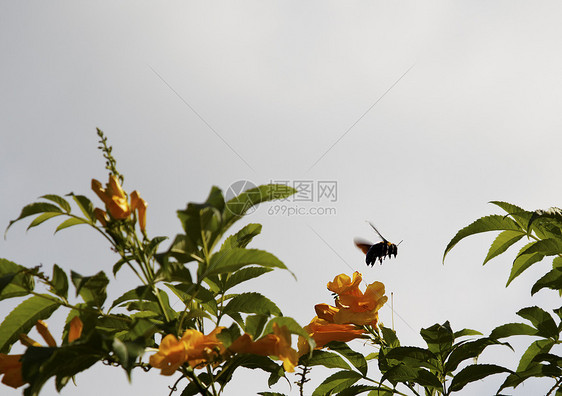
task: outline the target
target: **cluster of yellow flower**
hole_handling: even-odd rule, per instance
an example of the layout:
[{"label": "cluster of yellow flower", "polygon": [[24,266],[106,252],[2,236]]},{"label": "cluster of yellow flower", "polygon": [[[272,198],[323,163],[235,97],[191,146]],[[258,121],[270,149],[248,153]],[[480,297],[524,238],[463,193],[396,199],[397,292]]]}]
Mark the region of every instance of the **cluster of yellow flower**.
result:
[{"label": "cluster of yellow flower", "polygon": [[[310,351],[307,340],[303,337],[298,338],[298,352],[291,347],[291,335],[286,326],[273,324],[273,333],[266,335],[255,341],[248,333],[238,337],[227,349],[215,336],[222,331],[223,327],[218,327],[206,336],[195,330],[186,330],[180,340],[170,334],[164,337],[156,354],[151,356],[149,361],[152,367],[161,369],[161,375],[171,375],[182,365],[187,362],[192,368],[218,362],[225,357],[234,353],[246,353],[273,357],[283,361],[284,371],[293,372],[299,357]],[[352,279],[344,274],[336,276],[333,282],[328,282],[328,289],[337,294],[336,307],[318,303],[315,307],[318,316],[304,328],[314,340],[318,349],[333,341],[347,342],[364,335],[364,325],[376,326],[378,322],[378,311],[388,299],[384,294],[384,285],[380,282],[375,282],[367,286],[366,292],[362,292],[359,288],[362,278],[360,272],[355,272]]]},{"label": "cluster of yellow flower", "polygon": [[[1,382],[13,388],[18,388],[26,383],[22,376],[22,364],[21,359],[24,354],[10,355],[0,353],[0,374],[4,375]],[[71,320],[68,335],[68,343],[71,343],[81,337],[83,325],[78,315]],[[36,324],[36,329],[49,347],[56,347],[57,345],[45,322],[39,319]],[[20,342],[26,346],[42,347],[42,345],[25,334],[20,334]]]},{"label": "cluster of yellow flower", "polygon": [[[144,232],[146,227],[146,210],[148,205],[145,200],[141,198],[139,193],[135,190],[130,195],[130,204],[128,203],[126,194],[122,188],[116,175],[110,175],[108,183],[104,189],[98,180],[92,178],[92,189],[104,203],[107,211],[112,218],[118,220],[127,219],[132,213],[136,211],[140,229]],[[94,211],[96,217],[104,227],[109,221],[106,211],[96,208]]]},{"label": "cluster of yellow flower", "polygon": [[[358,288],[362,280],[362,276],[359,272],[355,272],[352,279],[344,274],[337,275],[332,282],[328,282],[327,288],[337,294],[335,307],[327,304],[316,304],[315,309],[317,316],[304,328],[315,341],[317,350],[332,341],[347,342],[362,336],[365,332],[362,326],[368,325],[376,328],[378,321],[378,312],[388,299],[384,294],[385,290],[384,285],[380,281],[369,284],[364,293]],[[309,352],[309,346],[304,338],[299,338],[299,356]]]}]

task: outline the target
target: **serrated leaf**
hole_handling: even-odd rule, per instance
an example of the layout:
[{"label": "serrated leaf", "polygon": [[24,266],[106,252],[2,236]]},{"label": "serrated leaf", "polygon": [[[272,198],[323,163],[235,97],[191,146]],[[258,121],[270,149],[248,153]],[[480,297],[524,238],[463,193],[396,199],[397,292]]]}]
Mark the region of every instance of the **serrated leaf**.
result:
[{"label": "serrated leaf", "polygon": [[61,304],[50,297],[46,295],[37,295],[29,298],[18,305],[6,316],[0,325],[0,353],[8,353],[14,343],[18,340],[19,334],[27,334],[36,323],[39,320],[47,319]]},{"label": "serrated leaf", "polygon": [[230,316],[235,313],[250,313],[261,314],[270,316],[273,315],[277,316],[281,315],[281,310],[269,299],[259,293],[252,292],[250,293],[244,293],[236,296],[230,300],[223,310],[224,313]]},{"label": "serrated leaf", "polygon": [[87,220],[80,218],[75,218],[73,217],[68,219],[63,222],[56,228],[55,233],[56,233],[66,228],[77,225],[82,224],[89,224]]},{"label": "serrated leaf", "polygon": [[562,290],[562,268],[554,268],[538,280],[533,286],[531,290],[531,295],[533,295],[543,288],[547,288],[555,290]]},{"label": "serrated leaf", "polygon": [[482,335],[482,333],[476,330],[470,329],[462,329],[462,330],[454,332],[454,337],[455,339],[463,337],[468,336]]},{"label": "serrated leaf", "polygon": [[76,195],[70,192],[69,196],[71,196],[87,219],[89,219],[94,224],[96,220],[94,213],[94,206],[92,202],[85,196],[81,195]]},{"label": "serrated leaf", "polygon": [[517,258],[514,261],[511,270],[510,275],[506,284],[506,287],[517,277],[527,269],[533,264],[542,260],[544,257],[541,253],[520,254],[531,245],[532,245],[536,242],[531,242],[523,247],[518,254]]},{"label": "serrated leaf", "polygon": [[557,326],[554,320],[550,314],[537,306],[520,309],[517,313],[519,316],[530,321],[532,324],[538,331],[536,335],[546,338],[557,338],[559,333]]},{"label": "serrated leaf", "polygon": [[518,371],[509,375],[501,386],[498,392],[505,388],[510,387],[516,387],[523,382],[529,378],[534,377],[557,377],[561,375],[561,370],[557,367],[550,365],[544,365],[535,363],[529,367],[529,369],[522,371]]},{"label": "serrated leaf", "polygon": [[340,342],[331,342],[326,346],[330,349],[340,354],[352,364],[363,376],[367,376],[367,361],[363,355],[351,349],[346,343]]},{"label": "serrated leaf", "polygon": [[229,236],[223,243],[220,250],[227,250],[233,248],[245,248],[252,240],[256,236],[260,234],[262,228],[261,224],[250,223],[234,234]]},{"label": "serrated leaf", "polygon": [[33,278],[25,273],[26,268],[7,259],[0,258],[0,300],[16,297],[24,296],[29,294],[29,289],[33,289]]},{"label": "serrated leaf", "polygon": [[550,339],[542,339],[534,342],[529,346],[522,356],[519,363],[517,370],[518,373],[529,369],[532,365],[536,364],[534,361],[535,357],[540,354],[548,353],[552,347],[555,343],[555,341]]},{"label": "serrated leaf", "polygon": [[519,255],[538,253],[544,256],[549,256],[562,254],[562,241],[556,238],[546,238],[533,243],[528,244],[525,248],[520,251]]},{"label": "serrated leaf", "polygon": [[222,291],[225,292],[231,288],[239,284],[254,278],[256,278],[266,273],[273,271],[273,268],[261,267],[247,267],[239,270],[230,274],[227,279],[225,283],[224,287]]},{"label": "serrated leaf", "polygon": [[532,212],[527,211],[518,206],[506,202],[500,201],[491,201],[489,202],[498,206],[507,212],[521,227],[526,229],[529,221],[532,215]]},{"label": "serrated leaf", "polygon": [[[424,367],[436,370],[437,362],[435,354],[429,350],[417,347],[403,346],[405,347],[398,347],[390,349],[385,356],[387,360],[392,366],[398,363],[402,363],[411,368],[417,368]],[[392,360],[396,361],[396,363],[392,364]]]},{"label": "serrated leaf", "polygon": [[286,198],[298,191],[286,185],[276,184],[269,184],[267,185],[262,185],[252,189],[246,190],[237,196],[226,202],[223,220],[226,228],[230,227],[233,223],[239,219],[251,208],[260,203],[273,200]]},{"label": "serrated leaf", "polygon": [[25,206],[22,210],[18,218],[9,222],[8,226],[5,232],[6,233],[13,224],[18,221],[29,216],[42,213],[56,213],[63,214],[62,210],[57,206],[53,204],[45,202],[35,202],[37,203],[32,203]]},{"label": "serrated leaf", "polygon": [[101,271],[92,276],[85,277],[71,270],[71,279],[76,289],[76,295],[80,295],[86,304],[101,308],[107,296],[106,290],[109,280],[103,271]]},{"label": "serrated leaf", "polygon": [[52,213],[45,213],[41,214],[32,220],[32,221],[27,228],[27,230],[37,226],[50,219],[64,214],[60,213],[54,213],[50,212]]},{"label": "serrated leaf", "polygon": [[382,383],[387,380],[394,384],[401,382],[414,382],[424,387],[439,389],[442,388],[442,384],[436,376],[428,370],[421,368],[413,368],[403,364],[399,364],[399,365],[392,367],[384,373],[380,382]]},{"label": "serrated leaf", "polygon": [[512,371],[508,369],[501,366],[490,364],[473,364],[475,365],[470,365],[464,368],[456,374],[453,378],[449,387],[450,392],[455,392],[460,390],[469,383],[479,380],[491,375],[505,372],[512,373]]},{"label": "serrated leaf", "polygon": [[443,262],[448,252],[461,240],[469,236],[479,233],[491,231],[495,231],[514,230],[514,231],[521,230],[521,227],[511,218],[499,215],[491,215],[480,218],[457,232],[457,233],[448,244],[443,255]]},{"label": "serrated leaf", "polygon": [[531,335],[529,336],[537,335],[537,330],[529,325],[521,323],[508,323],[497,327],[492,331],[489,337],[495,339],[505,338],[516,335]]},{"label": "serrated leaf", "polygon": [[154,294],[151,292],[150,287],[146,285],[142,285],[135,288],[126,292],[118,298],[114,300],[110,308],[110,311],[115,307],[126,301],[139,300],[151,301],[155,301]]},{"label": "serrated leaf", "polygon": [[478,340],[466,342],[456,347],[449,356],[445,364],[445,373],[451,373],[456,370],[460,363],[468,359],[477,358],[484,350],[486,348],[491,345],[507,345],[509,344],[502,343],[494,339],[488,338],[482,338]]},{"label": "serrated leaf", "polygon": [[507,230],[500,233],[493,242],[483,263],[484,266],[488,261],[504,252],[511,246],[520,240],[523,236],[527,235],[522,231]]},{"label": "serrated leaf", "polygon": [[335,394],[355,384],[358,380],[362,378],[361,375],[353,371],[340,371],[333,374],[326,378],[315,390],[312,394],[312,396],[321,396]]},{"label": "serrated leaf", "polygon": [[40,198],[46,199],[51,201],[54,202],[61,207],[61,209],[67,213],[71,213],[71,207],[69,203],[62,197],[54,194],[48,194],[40,197]]},{"label": "serrated leaf", "polygon": [[303,363],[299,362],[299,364],[304,364],[308,367],[309,366],[323,366],[327,368],[338,368],[346,370],[351,371],[351,368],[347,362],[340,356],[336,353],[322,350],[313,350],[312,356],[304,355],[300,358],[305,362]]},{"label": "serrated leaf", "polygon": [[437,324],[425,329],[420,330],[420,334],[427,344],[429,350],[436,355],[441,356],[442,360],[445,360],[446,355],[448,354],[452,346],[454,339],[454,334],[447,320],[443,325]]},{"label": "serrated leaf", "polygon": [[396,335],[396,331],[390,328],[385,327],[381,325],[379,327],[382,333],[384,341],[386,342],[388,346],[393,348],[396,347],[400,346],[400,343]]},{"label": "serrated leaf", "polygon": [[52,286],[51,291],[57,295],[66,299],[68,296],[68,287],[69,285],[67,276],[65,272],[58,265],[54,264],[53,269],[53,273],[51,282]]},{"label": "serrated leaf", "polygon": [[237,271],[241,268],[248,265],[258,265],[269,268],[275,268],[288,269],[277,257],[270,253],[262,250],[254,249],[233,248],[229,250],[221,251],[214,253],[211,257],[209,266],[205,272],[204,277]]}]

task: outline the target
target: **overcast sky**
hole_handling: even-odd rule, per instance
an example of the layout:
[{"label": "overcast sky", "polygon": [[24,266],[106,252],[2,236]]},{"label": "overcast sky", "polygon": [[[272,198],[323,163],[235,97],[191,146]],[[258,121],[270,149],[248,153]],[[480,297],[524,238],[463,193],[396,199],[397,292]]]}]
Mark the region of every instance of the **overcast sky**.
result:
[{"label": "overcast sky", "polygon": [[[501,212],[487,201],[504,200],[531,210],[561,205],[560,162],[562,115],[561,2],[505,1],[322,1],[157,2],[0,2],[0,177],[1,193],[0,228],[18,216],[22,206],[47,193],[91,193],[90,178],[107,179],[104,162],[97,148],[96,126],[104,130],[113,146],[128,192],[137,188],[148,202],[148,234],[173,236],[182,230],[174,212],[190,201],[203,201],[214,184],[226,191],[237,180],[260,184],[276,181],[336,186],[334,196],[262,205],[238,225],[257,221],[265,227],[252,246],[273,252],[297,275],[297,282],[286,272],[276,271],[251,284],[305,326],[314,316],[313,305],[331,300],[325,284],[339,273],[361,270],[367,282],[382,281],[394,298],[394,326],[403,344],[423,346],[418,330],[449,319],[454,329],[469,327],[487,333],[499,324],[518,320],[516,310],[535,304],[547,309],[561,306],[557,293],[545,290],[530,298],[530,287],[551,264],[545,261],[504,288],[516,250],[481,267],[493,235],[482,235],[463,242],[441,263],[444,247],[458,230],[481,216]],[[87,275],[110,270],[117,259],[93,231],[76,227],[53,236],[54,224],[25,233],[25,224],[15,225],[0,243],[0,256],[28,266],[55,264]],[[132,392],[165,395],[175,379],[134,371],[132,389],[122,372],[98,364],[64,389],[62,395],[93,395]],[[387,239],[400,244],[398,258],[368,269],[352,238],[378,239],[364,220],[372,221]],[[235,378],[226,394],[239,395],[267,391],[266,376],[250,372]],[[519,355],[498,348],[487,351],[479,362],[497,362],[515,369]],[[135,285],[133,276],[123,269],[110,287],[112,298]],[[493,393],[503,379],[499,377],[466,387],[463,395]],[[553,384],[547,381],[518,388],[514,395],[544,394]],[[63,314],[48,321],[56,337],[61,337]],[[0,302],[0,316],[5,316],[16,304],[10,300]],[[381,321],[390,327],[392,312],[387,306],[381,310]],[[322,380],[322,371],[314,369],[309,392]],[[297,394],[281,382],[274,391]],[[52,380],[41,394],[56,395]],[[1,394],[10,396],[22,393],[4,388]]]}]

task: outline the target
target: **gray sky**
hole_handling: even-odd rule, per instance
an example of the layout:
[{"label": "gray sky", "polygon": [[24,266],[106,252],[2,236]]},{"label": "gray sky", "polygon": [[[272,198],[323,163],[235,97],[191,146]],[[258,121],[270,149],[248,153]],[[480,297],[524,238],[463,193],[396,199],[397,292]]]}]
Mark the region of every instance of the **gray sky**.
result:
[{"label": "gray sky", "polygon": [[[260,184],[281,180],[337,183],[337,201],[289,202],[264,205],[242,222],[260,222],[265,227],[252,246],[274,252],[297,275],[297,282],[286,272],[275,272],[252,284],[305,326],[314,315],[313,304],[331,301],[325,286],[336,274],[360,270],[368,282],[380,279],[394,296],[395,327],[403,344],[421,345],[419,329],[449,319],[454,329],[474,328],[486,334],[497,325],[518,320],[515,311],[525,306],[559,307],[557,293],[544,290],[531,299],[530,286],[550,265],[545,261],[504,288],[515,252],[480,266],[494,235],[479,236],[463,242],[451,252],[445,266],[440,263],[445,246],[457,231],[480,216],[501,212],[486,202],[502,199],[530,210],[560,205],[558,148],[561,144],[562,56],[560,52],[562,4],[558,2],[485,1],[429,2],[334,1],[150,2],[30,2],[0,2],[0,153],[2,196],[1,225],[17,217],[22,206],[47,193],[90,193],[90,178],[106,179],[105,165],[97,149],[96,126],[108,134],[129,192],[137,188],[149,203],[148,226],[150,235],[175,235],[181,227],[174,213],[189,201],[203,201],[213,184],[226,190],[237,179]],[[54,263],[87,275],[110,268],[117,259],[91,230],[76,228],[52,236],[55,226],[47,224],[25,234],[25,224],[16,225],[0,244],[1,256],[27,266],[42,264],[49,270]],[[78,388],[68,384],[62,395],[131,392],[123,372],[100,365],[77,376]],[[369,270],[352,242],[355,236],[378,240],[364,220],[373,221],[385,237],[394,242],[402,241],[398,258]],[[165,394],[174,379],[135,371],[133,389],[144,394]],[[250,371],[231,383],[228,394],[250,394],[267,390],[266,377]],[[493,361],[515,368],[518,355],[496,348],[485,353],[480,362]],[[123,270],[110,287],[113,298],[132,287],[133,277]],[[461,394],[492,393],[500,382],[500,378],[468,386]],[[513,394],[545,393],[552,383],[527,384]],[[60,338],[62,314],[48,321],[55,335]],[[13,309],[14,301],[0,302],[0,317]],[[292,209],[308,213],[291,216],[267,213]],[[390,326],[391,309],[381,310],[381,321]],[[324,374],[313,370],[310,393]],[[330,215],[310,215],[310,210],[336,211]],[[273,390],[290,394],[289,386],[281,384]],[[42,394],[56,394],[51,381]],[[3,387],[2,394],[20,395]]]}]

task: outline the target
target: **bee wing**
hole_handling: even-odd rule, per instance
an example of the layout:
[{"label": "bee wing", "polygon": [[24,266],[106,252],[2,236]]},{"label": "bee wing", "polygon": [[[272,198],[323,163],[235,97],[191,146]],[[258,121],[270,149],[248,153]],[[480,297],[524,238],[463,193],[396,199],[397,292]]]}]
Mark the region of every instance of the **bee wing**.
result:
[{"label": "bee wing", "polygon": [[374,225],[370,222],[368,222],[369,226],[370,224],[371,226],[379,236],[384,242],[388,242],[387,241],[380,233]]},{"label": "bee wing", "polygon": [[368,252],[372,245],[371,243],[365,240],[357,238],[354,239],[354,243],[365,255]]}]

